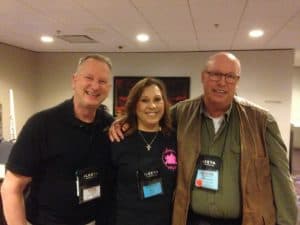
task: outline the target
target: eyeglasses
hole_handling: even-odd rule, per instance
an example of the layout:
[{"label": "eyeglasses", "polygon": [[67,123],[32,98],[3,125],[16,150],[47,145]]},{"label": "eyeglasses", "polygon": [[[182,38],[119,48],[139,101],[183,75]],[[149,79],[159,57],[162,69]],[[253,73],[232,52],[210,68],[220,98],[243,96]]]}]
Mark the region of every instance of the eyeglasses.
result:
[{"label": "eyeglasses", "polygon": [[223,76],[225,77],[225,81],[228,83],[233,83],[237,80],[238,80],[240,76],[237,75],[233,73],[229,73],[223,74],[225,73],[217,72],[205,71],[209,76],[210,80],[217,81],[221,80]]}]

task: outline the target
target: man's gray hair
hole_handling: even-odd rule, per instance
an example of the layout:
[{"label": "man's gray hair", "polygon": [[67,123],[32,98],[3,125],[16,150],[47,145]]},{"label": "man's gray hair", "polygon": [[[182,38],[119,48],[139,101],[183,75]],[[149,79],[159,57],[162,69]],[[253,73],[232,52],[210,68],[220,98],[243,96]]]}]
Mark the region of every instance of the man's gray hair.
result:
[{"label": "man's gray hair", "polygon": [[80,58],[78,64],[77,69],[77,71],[80,65],[81,65],[89,59],[93,59],[104,63],[109,67],[110,71],[112,71],[112,63],[110,59],[110,58],[107,57],[103,55],[97,54],[90,54],[92,55],[88,55],[84,57]]}]

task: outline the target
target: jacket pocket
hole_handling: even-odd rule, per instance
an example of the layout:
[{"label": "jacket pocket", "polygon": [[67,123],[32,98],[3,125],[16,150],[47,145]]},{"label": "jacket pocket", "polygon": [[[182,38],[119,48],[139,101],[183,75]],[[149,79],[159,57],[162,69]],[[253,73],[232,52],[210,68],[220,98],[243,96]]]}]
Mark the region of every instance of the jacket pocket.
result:
[{"label": "jacket pocket", "polygon": [[249,161],[248,169],[247,174],[247,184],[246,189],[247,193],[256,192],[263,192],[267,185],[271,184],[271,179],[269,161],[267,158],[263,157],[259,158],[254,158]]},{"label": "jacket pocket", "polygon": [[268,158],[264,157],[263,158],[259,158],[255,159],[255,167],[257,178],[257,180],[259,191],[262,191],[265,187],[265,185],[267,185],[271,183],[270,165],[268,164],[270,163]]}]

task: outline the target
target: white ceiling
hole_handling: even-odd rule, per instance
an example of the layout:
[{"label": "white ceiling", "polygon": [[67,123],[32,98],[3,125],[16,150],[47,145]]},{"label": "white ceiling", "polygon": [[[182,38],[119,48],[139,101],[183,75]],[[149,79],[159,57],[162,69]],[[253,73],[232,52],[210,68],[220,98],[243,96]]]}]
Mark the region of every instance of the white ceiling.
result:
[{"label": "white ceiling", "polygon": [[[0,42],[30,50],[40,52],[60,51],[67,52],[157,52],[184,51],[231,50],[272,49],[300,49],[300,0],[295,0],[0,0]],[[45,34],[56,35],[59,29],[61,35],[87,35],[97,41],[97,43],[85,44],[72,44],[56,38],[53,44],[44,44],[39,41],[40,36]],[[261,39],[253,40],[248,37],[248,31],[254,28],[260,28],[265,30],[265,34]],[[136,43],[135,35],[142,32],[149,33],[151,42],[145,43]]]}]

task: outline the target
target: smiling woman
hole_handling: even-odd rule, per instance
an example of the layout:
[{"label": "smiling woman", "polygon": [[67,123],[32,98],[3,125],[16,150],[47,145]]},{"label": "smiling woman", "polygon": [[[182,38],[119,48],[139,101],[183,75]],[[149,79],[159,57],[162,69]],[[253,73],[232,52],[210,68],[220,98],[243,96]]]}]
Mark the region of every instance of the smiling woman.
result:
[{"label": "smiling woman", "polygon": [[[124,114],[125,106],[128,97],[129,91],[138,81],[144,78],[140,76],[115,76],[114,79],[113,91],[114,95],[113,104],[113,113],[115,117],[120,117]],[[155,77],[163,82],[166,88],[168,95],[168,102],[172,105],[178,102],[189,98],[190,94],[190,77],[173,77],[167,76],[169,77]]]},{"label": "smiling woman", "polygon": [[[172,132],[169,111],[169,106],[164,85],[161,81],[151,78],[144,78],[136,83],[130,90],[126,103],[123,121],[128,124],[129,128],[125,133],[126,137],[122,142],[116,142],[112,143],[112,161],[115,168],[116,180],[114,185],[115,189],[115,198],[114,225],[137,225],[141,224],[146,225],[170,225],[170,221],[172,209],[172,200],[175,184],[177,164],[176,135]],[[127,203],[130,202],[130,207]]]}]

